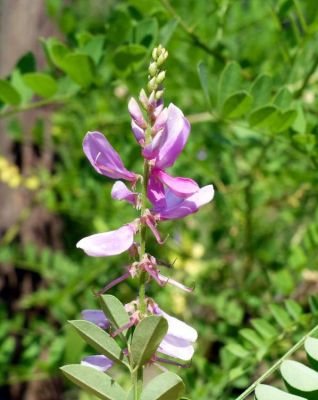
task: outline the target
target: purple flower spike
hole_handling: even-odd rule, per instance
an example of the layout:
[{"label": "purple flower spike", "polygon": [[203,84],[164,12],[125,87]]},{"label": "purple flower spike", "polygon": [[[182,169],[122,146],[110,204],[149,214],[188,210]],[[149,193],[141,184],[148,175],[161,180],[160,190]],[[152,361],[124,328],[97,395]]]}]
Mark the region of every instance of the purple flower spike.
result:
[{"label": "purple flower spike", "polygon": [[116,230],[103,233],[95,234],[84,238],[79,241],[76,245],[77,248],[81,248],[87,255],[95,257],[99,257],[110,256],[120,254],[129,249],[133,244],[134,240],[134,236],[137,230],[133,224],[128,224]]},{"label": "purple flower spike", "polygon": [[168,220],[182,218],[190,214],[197,212],[200,207],[208,203],[212,200],[214,196],[214,192],[213,185],[208,185],[201,188],[197,192],[190,196],[184,199],[176,196],[170,189],[166,190],[165,195],[166,205],[162,209],[155,206],[152,212],[155,213],[157,212],[157,218],[161,220]]},{"label": "purple flower spike", "polygon": [[144,149],[143,155],[148,159],[155,159],[155,167],[161,169],[165,169],[172,166],[183,149],[187,141],[190,131],[190,125],[188,121],[184,116],[181,110],[173,104],[170,104],[167,111],[168,113],[168,117],[161,137],[157,139],[158,142],[154,150],[152,143]]},{"label": "purple flower spike", "polygon": [[113,148],[103,134],[99,132],[88,132],[85,136],[83,142],[83,149],[85,154],[90,162],[97,172],[103,175],[113,179],[122,179],[130,181],[134,183],[137,181],[137,177],[135,173],[129,171],[125,168],[121,159],[119,155]]},{"label": "purple flower spike", "polygon": [[93,355],[87,357],[82,360],[81,365],[83,365],[91,367],[102,372],[104,372],[113,366],[114,362],[105,356],[103,355]]},{"label": "purple flower spike", "polygon": [[103,311],[99,310],[84,310],[80,313],[83,319],[92,323],[98,326],[103,329],[107,329],[111,326],[108,320],[104,314]]},{"label": "purple flower spike", "polygon": [[188,197],[193,194],[199,191],[199,187],[197,183],[193,180],[189,178],[179,177],[173,177],[164,171],[158,169],[154,169],[151,174],[158,179],[172,191],[176,196],[184,198]]},{"label": "purple flower spike", "polygon": [[126,201],[136,206],[138,198],[138,193],[130,191],[124,183],[120,181],[116,181],[112,188],[111,195],[113,199]]}]

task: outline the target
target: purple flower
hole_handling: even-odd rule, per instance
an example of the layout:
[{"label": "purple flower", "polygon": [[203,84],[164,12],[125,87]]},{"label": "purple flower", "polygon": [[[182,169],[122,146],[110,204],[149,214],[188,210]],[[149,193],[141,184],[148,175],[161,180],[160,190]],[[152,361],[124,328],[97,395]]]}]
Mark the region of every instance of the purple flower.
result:
[{"label": "purple flower", "polygon": [[88,309],[90,310],[84,310],[80,313],[83,319],[91,322],[103,329],[107,329],[111,326],[109,322],[102,310]]},{"label": "purple flower", "polygon": [[136,206],[137,204],[138,197],[138,193],[134,192],[133,192],[127,188],[127,187],[124,183],[120,181],[116,181],[112,188],[111,195],[113,199],[126,201]]},{"label": "purple flower", "polygon": [[102,372],[104,372],[113,366],[114,362],[105,356],[103,355],[93,355],[91,356],[86,357],[81,361],[81,365],[89,366]]},{"label": "purple flower", "polygon": [[113,179],[122,179],[130,181],[134,184],[137,180],[137,175],[134,173],[129,171],[125,168],[121,159],[119,155],[113,148],[103,134],[99,132],[88,132],[85,136],[83,142],[83,149],[85,154],[90,162],[97,172],[103,175]]},{"label": "purple flower", "polygon": [[90,236],[84,238],[79,241],[76,245],[77,248],[81,248],[87,255],[95,257],[100,257],[116,255],[120,254],[129,249],[133,244],[134,240],[134,236],[137,232],[137,228],[134,223],[130,223],[116,230],[103,233],[94,234]]},{"label": "purple flower", "polygon": [[181,110],[173,104],[170,104],[167,110],[167,119],[161,132],[157,133],[157,134],[149,145],[145,146],[143,153],[144,157],[152,161],[155,167],[159,169],[165,169],[172,166],[183,149],[187,141],[190,131],[190,125],[188,121],[184,116]]}]

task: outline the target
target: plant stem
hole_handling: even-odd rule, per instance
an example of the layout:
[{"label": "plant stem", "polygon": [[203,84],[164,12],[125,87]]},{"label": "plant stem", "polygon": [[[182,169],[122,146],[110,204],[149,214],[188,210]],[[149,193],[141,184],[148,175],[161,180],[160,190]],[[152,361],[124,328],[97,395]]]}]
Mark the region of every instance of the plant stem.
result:
[{"label": "plant stem", "polygon": [[69,96],[65,96],[63,97],[59,97],[52,99],[46,99],[29,103],[20,107],[14,108],[0,112],[0,119],[8,117],[16,114],[21,112],[25,112],[34,109],[46,106],[62,103],[66,101],[70,98]]},{"label": "plant stem", "polygon": [[[146,314],[147,310],[145,286],[147,275],[145,271],[141,271],[139,277],[139,307],[140,313],[142,317]],[[145,158],[144,164],[141,199],[141,217],[143,216],[146,210],[147,202],[147,191],[149,175],[149,163]],[[134,400],[139,400],[142,392],[143,384],[143,367],[141,366],[134,372],[132,377],[134,389]],[[141,223],[140,232],[140,251],[139,258],[141,262],[146,252],[146,227],[145,223]]]},{"label": "plant stem", "polygon": [[134,393],[134,400],[139,400],[142,392],[143,384],[143,369],[144,368],[140,367],[133,373],[133,377]]},{"label": "plant stem", "polygon": [[[149,165],[147,160],[145,158],[144,163],[144,167],[142,187],[141,202],[141,216],[143,216],[145,212],[146,208],[147,196],[147,190],[149,174]],[[142,270],[139,277],[139,305],[141,314],[145,314],[146,312],[145,290],[146,272]],[[146,225],[142,222],[140,230],[140,262],[142,259],[146,251]]]},{"label": "plant stem", "polygon": [[318,326],[317,324],[310,332],[305,335],[286,353],[268,370],[258,379],[251,385],[238,397],[234,400],[242,400],[244,399],[255,390],[256,386],[262,382],[272,374],[283,362],[284,361],[301,347],[304,343],[306,339],[312,335],[317,331],[318,331]]}]

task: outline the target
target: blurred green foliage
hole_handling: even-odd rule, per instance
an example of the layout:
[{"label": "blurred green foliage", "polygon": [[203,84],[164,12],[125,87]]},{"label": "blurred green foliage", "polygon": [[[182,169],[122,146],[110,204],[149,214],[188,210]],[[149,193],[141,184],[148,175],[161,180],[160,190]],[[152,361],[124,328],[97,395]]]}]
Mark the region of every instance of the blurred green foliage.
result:
[{"label": "blurred green foliage", "polygon": [[[202,185],[212,182],[217,190],[215,200],[198,213],[181,221],[161,224],[162,237],[170,235],[165,247],[158,247],[149,237],[151,249],[159,258],[175,262],[174,277],[197,286],[193,296],[169,288],[159,289],[152,285],[149,291],[163,308],[191,323],[199,332],[198,349],[191,368],[180,372],[187,385],[189,397],[193,399],[233,399],[267,364],[280,356],[317,321],[318,213],[317,209],[318,157],[317,135],[318,53],[318,6],[316,0],[256,0],[170,1],[128,0],[119,2],[91,1],[64,2],[60,0],[47,0],[47,15],[56,22],[65,40],[53,38],[42,41],[48,68],[38,72],[32,53],[23,55],[10,75],[0,80],[1,117],[5,117],[7,132],[17,144],[23,142],[23,131],[16,118],[16,112],[55,103],[59,106],[50,116],[55,159],[54,170],[38,168],[34,173],[39,184],[34,200],[63,221],[62,251],[21,244],[18,237],[19,225],[10,228],[1,239],[0,262],[20,271],[29,271],[41,280],[41,288],[19,299],[18,311],[13,314],[4,297],[0,301],[1,385],[56,375],[60,364],[79,361],[86,351],[82,342],[71,330],[61,328],[67,319],[78,317],[80,310],[98,306],[91,292],[118,275],[127,261],[124,256],[105,259],[92,259],[75,249],[75,243],[87,234],[116,228],[135,216],[127,205],[110,200],[111,182],[96,174],[85,159],[80,145],[87,130],[101,130],[120,153],[128,169],[141,172],[138,146],[131,135],[127,103],[145,85],[150,52],[155,44],[162,43],[169,51],[164,101],[174,103],[183,110],[192,124],[192,131],[188,144],[173,170],[173,174],[190,176]],[[130,281],[112,290],[123,302],[131,300],[136,292],[136,282]],[[32,140],[41,150],[45,146],[43,122],[38,121]],[[17,338],[22,338],[19,353],[16,349]],[[73,394],[65,387],[65,400]]]}]

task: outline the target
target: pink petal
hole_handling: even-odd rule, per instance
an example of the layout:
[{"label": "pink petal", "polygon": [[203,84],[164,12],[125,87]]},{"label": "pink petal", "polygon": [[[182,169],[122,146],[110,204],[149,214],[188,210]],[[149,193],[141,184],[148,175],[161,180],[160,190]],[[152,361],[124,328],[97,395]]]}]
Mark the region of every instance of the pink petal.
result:
[{"label": "pink petal", "polygon": [[83,149],[85,154],[94,168],[99,173],[110,178],[115,179],[122,179],[134,182],[136,181],[136,175],[132,172],[128,171],[124,166],[122,161],[119,155],[113,148],[103,134],[99,132],[88,132],[85,136],[83,142]]},{"label": "pink petal", "polygon": [[179,177],[173,177],[164,171],[159,169],[154,169],[152,172],[158,179],[172,191],[176,196],[185,198],[195,193],[200,189],[197,183],[193,180],[189,178]]},{"label": "pink petal", "polygon": [[89,366],[102,372],[104,372],[113,366],[114,362],[105,356],[103,355],[93,355],[91,356],[86,357],[81,361],[81,365]]},{"label": "pink petal", "polygon": [[108,232],[96,234],[86,237],[80,240],[76,245],[76,247],[81,248],[87,255],[95,257],[99,257],[115,255],[120,254],[129,249],[133,244],[134,239],[134,235],[136,232],[135,228],[130,224],[128,224],[116,230]]},{"label": "pink petal", "polygon": [[123,200],[128,202],[134,205],[136,205],[136,204],[138,197],[138,193],[137,193],[130,191],[124,183],[120,181],[116,181],[114,185],[113,186],[111,193],[112,198],[118,200]]}]

